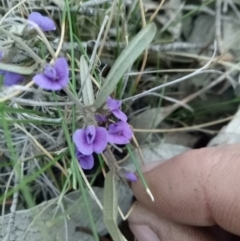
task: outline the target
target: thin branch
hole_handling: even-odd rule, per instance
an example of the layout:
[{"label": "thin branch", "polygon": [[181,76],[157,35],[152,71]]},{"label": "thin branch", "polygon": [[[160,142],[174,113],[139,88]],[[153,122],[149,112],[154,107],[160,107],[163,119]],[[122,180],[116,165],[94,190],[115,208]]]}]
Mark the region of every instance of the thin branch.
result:
[{"label": "thin branch", "polygon": [[188,75],[175,80],[161,85],[153,88],[149,90],[136,95],[122,100],[123,102],[131,100],[147,95],[150,91],[151,92],[158,90],[159,90],[168,86],[170,86],[178,83],[193,77],[204,72],[204,70],[208,68],[212,62],[215,56],[217,49],[216,44],[217,46],[217,42],[215,40],[214,45],[215,43],[215,49],[212,58],[202,67],[192,73]]},{"label": "thin branch", "polygon": [[[80,90],[79,91],[78,95],[79,97],[80,93],[82,93],[84,87],[88,79],[92,69],[93,65],[94,64],[97,51],[100,41],[102,34],[104,30],[106,24],[109,18],[109,16],[107,15],[105,15],[103,22],[101,27],[96,41],[95,44],[90,60],[89,65],[87,78],[84,81],[82,85]],[[92,85],[91,87],[93,88]],[[94,101],[94,96],[93,99]]]}]

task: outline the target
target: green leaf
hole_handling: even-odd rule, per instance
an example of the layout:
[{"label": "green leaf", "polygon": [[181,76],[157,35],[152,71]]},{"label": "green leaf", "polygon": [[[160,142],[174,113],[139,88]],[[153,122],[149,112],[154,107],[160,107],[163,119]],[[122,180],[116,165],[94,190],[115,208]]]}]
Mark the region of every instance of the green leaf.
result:
[{"label": "green leaf", "polygon": [[94,107],[97,109],[101,107],[104,103],[109,95],[111,94],[118,83],[124,74],[127,70],[148,46],[152,41],[156,33],[156,27],[154,23],[151,23],[144,28],[131,40],[129,44],[122,52],[113,65],[105,80],[103,85],[100,91],[94,104]]},{"label": "green leaf", "polygon": [[37,68],[37,64],[35,64],[29,67],[21,67],[16,65],[10,64],[0,63],[0,70],[8,71],[16,73],[25,75],[29,75],[33,74],[35,69]]},{"label": "green leaf", "polygon": [[103,209],[103,213],[104,221],[105,225],[114,241],[123,241],[125,240],[123,236],[118,228],[117,222],[117,218],[118,212],[117,213],[118,208],[118,204],[116,187],[114,174],[111,170],[106,174],[105,181],[104,190]]},{"label": "green leaf", "polygon": [[87,63],[85,59],[84,55],[82,55],[80,61],[80,73],[81,81],[82,91],[83,99],[85,106],[88,106],[93,104],[94,102],[94,95],[93,90],[92,81],[90,77],[90,71]]}]

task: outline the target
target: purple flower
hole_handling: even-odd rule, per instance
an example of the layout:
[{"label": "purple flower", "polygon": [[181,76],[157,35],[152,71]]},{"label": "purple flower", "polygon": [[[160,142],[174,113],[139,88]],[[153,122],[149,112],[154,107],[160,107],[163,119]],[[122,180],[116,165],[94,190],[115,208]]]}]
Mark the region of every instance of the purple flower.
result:
[{"label": "purple flower", "polygon": [[100,153],[106,148],[107,144],[107,139],[108,135],[106,129],[102,127],[96,127],[92,125],[88,125],[85,129],[79,129],[74,132],[73,136],[73,140],[78,150],[85,155],[89,155],[93,153],[93,152]]},{"label": "purple flower", "polygon": [[127,123],[123,121],[120,121],[114,124],[109,125],[108,132],[108,142],[114,144],[125,144],[129,143],[131,138],[132,138],[133,133],[131,129]]},{"label": "purple flower", "polygon": [[[53,20],[48,17],[44,16],[37,12],[33,12],[28,16],[28,20],[32,21],[33,22],[39,26],[42,30],[43,31],[49,31],[56,30],[56,27],[53,21]],[[32,24],[31,26],[30,24],[30,28],[33,28]]]},{"label": "purple flower", "polygon": [[6,86],[11,86],[17,84],[22,81],[24,80],[24,76],[20,75],[21,74],[6,71],[2,70],[0,70],[0,75],[3,75],[4,76],[3,81],[3,85]]},{"label": "purple flower", "polygon": [[137,177],[134,173],[130,172],[126,172],[125,175],[125,176],[128,180],[132,182],[136,182],[137,181]]},{"label": "purple flower", "polygon": [[34,76],[33,81],[40,87],[47,90],[54,90],[52,91],[60,90],[66,86],[67,86],[69,79],[69,75],[68,64],[66,58],[61,57],[63,58],[59,58],[56,60],[54,65],[47,64],[44,68],[43,72]]},{"label": "purple flower", "polygon": [[122,102],[118,100],[114,99],[113,99],[109,96],[107,99],[107,106],[108,108],[114,116],[121,120],[126,122],[127,121],[127,117],[124,112],[123,113],[120,109]]},{"label": "purple flower", "polygon": [[[3,70],[0,70],[0,75],[1,75],[5,76],[3,78],[3,85],[6,86],[11,86],[17,84],[22,81],[24,80],[24,76],[21,75],[17,73],[7,71]],[[0,59],[1,61],[4,55],[4,52],[0,52]]]},{"label": "purple flower", "polygon": [[0,59],[1,61],[4,55],[4,52],[0,52]]},{"label": "purple flower", "polygon": [[101,124],[107,121],[107,120],[106,116],[98,114],[97,115],[96,113],[95,118],[97,121],[97,122]]},{"label": "purple flower", "polygon": [[76,156],[79,162],[81,167],[83,168],[81,169],[85,169],[87,170],[92,169],[92,168],[94,164],[94,160],[93,155],[85,155],[81,153],[81,152],[77,150],[76,152]]}]

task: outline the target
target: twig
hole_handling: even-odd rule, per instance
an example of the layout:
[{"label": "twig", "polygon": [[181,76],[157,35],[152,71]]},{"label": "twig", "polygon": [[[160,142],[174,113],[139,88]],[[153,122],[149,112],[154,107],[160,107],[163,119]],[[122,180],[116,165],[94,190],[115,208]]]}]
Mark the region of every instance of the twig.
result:
[{"label": "twig", "polygon": [[220,53],[222,54],[224,53],[222,37],[221,32],[221,8],[222,0],[216,0],[216,11],[215,24],[216,34],[216,38],[218,42],[218,45]]},{"label": "twig", "polygon": [[[10,237],[11,232],[15,222],[15,217],[18,201],[19,193],[19,189],[18,189],[14,192],[12,202],[10,209],[10,215],[8,223],[8,226],[6,232],[4,236],[3,241],[8,241]],[[20,184],[20,180],[22,180],[23,171],[23,167],[24,163],[20,163],[17,159],[14,168],[14,174],[15,178],[14,183],[14,187],[18,186]],[[16,167],[16,165],[20,165],[20,170],[18,170],[19,168]],[[25,147],[27,146],[28,142],[25,142]],[[23,153],[25,153],[24,150]],[[20,171],[20,174],[19,172]]]},{"label": "twig", "polygon": [[[115,8],[118,1],[117,0],[113,0],[113,2],[111,8],[111,12],[109,18],[108,25],[107,23],[105,34],[104,34],[102,42],[105,43],[106,39],[107,39],[107,35],[111,25],[113,19],[114,13]],[[103,49],[103,45],[101,45],[100,50],[99,48],[98,54],[97,54],[100,59],[100,57]]]},{"label": "twig", "polygon": [[172,16],[169,20],[163,27],[160,31],[160,34],[164,32],[166,29],[167,31],[167,28],[171,25],[174,20],[182,10],[185,4],[186,3],[182,3],[178,8],[174,16]]},{"label": "twig", "polygon": [[[78,95],[79,97],[80,93],[82,93],[84,87],[88,79],[92,69],[93,65],[94,64],[96,55],[100,40],[106,24],[109,18],[109,16],[107,15],[105,15],[103,22],[101,27],[96,41],[95,44],[90,60],[89,65],[87,78],[84,81],[82,85],[80,90],[79,91]],[[93,88],[92,85],[91,87]],[[94,96],[93,99],[94,101]],[[92,83],[91,81],[90,83]]]},{"label": "twig", "polygon": [[[158,44],[150,45],[148,49],[149,49],[149,52],[154,52],[158,53],[162,52],[171,51],[188,50],[197,50],[206,47],[206,45],[205,44],[197,43],[177,42],[173,42],[175,43],[165,44]],[[126,42],[121,42],[117,43],[113,41],[109,41],[105,42],[99,42],[99,46],[108,50],[110,50],[114,49],[118,46],[121,50],[122,49],[126,46]],[[20,50],[19,49],[19,53],[15,56],[13,58],[12,62],[14,63],[18,63],[26,59],[31,56]],[[74,50],[79,51],[79,45],[76,43],[70,44],[72,43],[64,42],[62,46],[62,47],[61,51],[65,52],[70,50],[72,45],[74,49]],[[86,42],[82,42],[83,47],[88,48],[94,48],[96,40],[94,40]],[[58,45],[58,44],[54,42],[50,42],[50,44],[53,49],[57,49]],[[39,53],[41,49],[35,48],[33,48],[33,49],[35,53]],[[208,49],[213,50],[213,45],[209,45]]]},{"label": "twig", "polygon": [[2,25],[3,22],[6,18],[13,10],[17,8],[22,4],[27,1],[29,0],[23,0],[17,4],[13,7],[2,17],[0,21],[0,25]]},{"label": "twig", "polygon": [[204,70],[208,68],[215,56],[217,48],[216,47],[217,43],[215,40],[214,45],[215,43],[215,49],[212,58],[202,67],[190,74],[186,76],[182,77],[178,79],[161,85],[153,88],[149,90],[144,92],[128,98],[121,100],[123,101],[127,101],[131,100],[147,95],[147,93],[151,92],[164,88],[168,86],[173,85],[188,79],[199,74],[203,73]]},{"label": "twig", "polygon": [[9,176],[6,186],[4,193],[4,197],[2,205],[2,213],[1,211],[2,219],[2,234],[3,238],[5,236],[4,233],[4,226],[5,210],[6,198],[5,198],[9,189],[10,184],[14,175],[14,171],[13,170]]},{"label": "twig", "polygon": [[152,22],[162,7],[165,1],[166,0],[162,0],[157,8],[150,18],[150,22]]},{"label": "twig", "polygon": [[[10,208],[10,215],[8,225],[8,229],[7,227],[6,233],[3,239],[3,241],[8,241],[10,237],[10,235],[12,231],[12,227],[14,226],[16,210],[18,202],[19,192],[19,190],[15,191],[13,195],[12,204]],[[15,175],[14,187],[15,187],[19,184],[19,180],[17,176]]]},{"label": "twig", "polygon": [[234,115],[232,116],[231,116],[218,120],[202,124],[192,126],[188,127],[177,128],[165,129],[134,129],[134,132],[138,132],[145,133],[145,132],[150,133],[164,133],[179,132],[188,131],[192,131],[206,127],[215,125],[226,122],[233,119],[236,116]]},{"label": "twig", "polygon": [[74,104],[74,102],[73,101],[67,102],[45,102],[36,101],[28,99],[18,98],[14,97],[10,100],[13,102],[21,103],[22,105],[33,106],[67,106],[71,105],[70,106]]},{"label": "twig", "polygon": [[[147,60],[149,49],[147,49],[149,48],[145,49],[143,58],[142,65],[140,69],[140,71],[141,73],[144,69],[146,65],[147,61]],[[151,17],[150,16],[150,21],[148,22],[152,22],[155,17],[160,10],[165,1],[166,0],[162,0],[158,7]],[[141,10],[142,19],[145,19],[141,21],[143,21],[143,27],[147,26],[146,25],[145,17],[144,12],[142,9],[143,7],[142,5]],[[136,89],[137,87],[137,86],[142,76],[143,75],[139,74],[136,79],[135,81]],[[140,0],[140,5],[142,4],[142,0]]]},{"label": "twig", "polygon": [[[35,146],[39,149],[51,160],[53,160],[54,159],[52,155],[35,139],[26,129],[21,126],[17,124],[15,124],[16,127],[22,131],[34,142]],[[59,168],[66,177],[68,174],[66,170],[58,163],[55,163],[55,166]]]},{"label": "twig", "polygon": [[236,15],[238,19],[239,21],[240,19],[240,13],[238,9],[235,5],[232,0],[226,0],[227,3],[228,1],[228,3]]},{"label": "twig", "polygon": [[[144,10],[143,1],[141,0],[139,0],[139,6],[141,14],[142,23],[142,27],[145,28],[146,26],[146,20]],[[148,48],[146,48],[144,52],[144,54],[142,64],[140,70],[141,73],[143,71],[145,67],[147,62],[148,52]],[[137,87],[142,75],[141,74],[137,76],[135,80],[135,88],[137,88]]]}]

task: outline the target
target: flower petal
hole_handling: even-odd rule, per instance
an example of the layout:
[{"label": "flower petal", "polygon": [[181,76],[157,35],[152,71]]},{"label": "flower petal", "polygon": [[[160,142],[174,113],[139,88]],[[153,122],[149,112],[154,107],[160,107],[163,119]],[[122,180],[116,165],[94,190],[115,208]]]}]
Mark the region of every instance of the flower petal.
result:
[{"label": "flower petal", "polygon": [[23,81],[24,78],[25,77],[17,73],[10,72],[6,72],[4,76],[4,86],[11,86],[17,84],[22,81]]},{"label": "flower petal", "polygon": [[79,129],[75,131],[73,135],[73,141],[75,144],[78,150],[79,151],[83,154],[86,155],[91,155],[93,152],[93,146],[92,144],[88,144],[86,138],[86,133],[85,129]]},{"label": "flower petal", "polygon": [[119,122],[118,123],[114,123],[109,125],[108,128],[108,133],[111,134],[117,134],[121,132],[122,132],[123,129],[120,122],[120,125]]},{"label": "flower petal", "polygon": [[126,172],[128,173],[125,173],[125,177],[130,181],[132,182],[136,182],[137,181],[137,177],[134,173],[130,172]]},{"label": "flower petal", "polygon": [[114,99],[109,96],[107,99],[107,105],[110,111],[112,111],[120,108],[122,103],[121,101]]},{"label": "flower petal", "polygon": [[113,110],[112,113],[112,114],[120,120],[124,121],[125,123],[127,121],[127,117],[126,114],[119,109],[115,109],[117,110]]},{"label": "flower petal", "polygon": [[83,155],[81,152],[77,151],[76,154],[76,156],[79,162],[81,167],[83,168],[81,169],[85,169],[87,170],[92,169],[92,168],[94,165],[94,160],[93,155]]},{"label": "flower petal", "polygon": [[7,73],[8,72],[4,70],[0,70],[0,75],[3,75]]},{"label": "flower petal", "polygon": [[95,114],[95,118],[97,121],[97,122],[101,124],[107,121],[107,117],[103,115],[97,114]]},{"label": "flower petal", "polygon": [[53,21],[53,20],[48,17],[44,16],[37,12],[33,12],[28,16],[28,20],[32,21],[33,22],[39,26],[43,31],[49,31],[56,30],[56,27]]},{"label": "flower petal", "polygon": [[126,138],[131,139],[133,135],[133,132],[129,125],[125,122],[123,122],[124,124],[123,134]]},{"label": "flower petal", "polygon": [[132,138],[132,134],[133,134],[131,129],[127,123],[123,121],[120,121],[114,124],[109,125],[108,132],[108,140],[110,143],[117,144],[125,144],[129,143],[131,138]]},{"label": "flower petal", "polygon": [[61,90],[63,88],[59,83],[58,81],[54,81],[45,76],[45,75],[41,73],[36,75],[33,77],[33,81],[36,82],[34,83],[43,89],[56,91],[57,90]]},{"label": "flower petal", "polygon": [[103,127],[96,127],[96,134],[95,139],[93,143],[93,150],[97,153],[102,153],[105,149],[107,145],[108,138],[108,134],[106,129]]},{"label": "flower petal", "polygon": [[57,77],[60,79],[58,81],[61,86],[63,87],[67,86],[67,85],[69,81],[69,74],[68,63],[66,59],[67,58],[62,57],[60,58],[58,58],[55,62],[54,67],[57,73]]},{"label": "flower petal", "polygon": [[96,134],[96,127],[93,125],[88,125],[85,129],[85,133],[86,139],[88,144],[92,144],[94,142]]},{"label": "flower petal", "polygon": [[0,59],[1,61],[4,56],[4,52],[0,52]]},{"label": "flower petal", "polygon": [[57,79],[57,74],[55,69],[52,65],[48,64],[44,67],[43,74],[50,79],[55,80]]},{"label": "flower petal", "polygon": [[109,143],[122,145],[127,144],[130,142],[130,139],[125,137],[125,136],[117,134],[109,134],[108,132],[108,141]]}]

